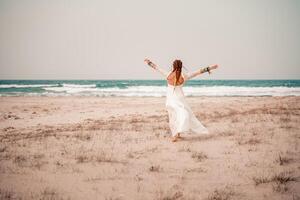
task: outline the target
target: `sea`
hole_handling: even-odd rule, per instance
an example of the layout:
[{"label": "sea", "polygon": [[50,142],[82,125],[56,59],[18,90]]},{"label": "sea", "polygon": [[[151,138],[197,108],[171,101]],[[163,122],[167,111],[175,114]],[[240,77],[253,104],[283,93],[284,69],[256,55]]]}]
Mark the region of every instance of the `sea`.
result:
[{"label": "sea", "polygon": [[[167,84],[165,80],[0,80],[0,96],[86,96],[109,97],[115,96],[134,97],[162,97],[166,95]],[[183,87],[184,94],[187,96],[300,96],[300,79],[298,80],[191,80],[187,81]]]}]

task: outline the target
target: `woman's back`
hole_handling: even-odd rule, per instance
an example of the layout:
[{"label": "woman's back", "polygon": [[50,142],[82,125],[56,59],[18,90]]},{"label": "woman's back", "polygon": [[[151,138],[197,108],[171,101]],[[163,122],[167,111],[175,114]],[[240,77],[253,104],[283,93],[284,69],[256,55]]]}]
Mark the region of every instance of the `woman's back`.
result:
[{"label": "woman's back", "polygon": [[167,102],[175,98],[175,99],[180,98],[180,99],[184,98],[184,94],[182,89],[182,85],[183,87],[185,81],[184,76],[184,75],[182,72],[176,85],[175,84],[176,73],[171,71],[168,75],[167,78],[168,87],[167,92]]},{"label": "woman's back", "polygon": [[176,72],[170,72],[168,76],[167,77],[167,81],[169,85],[174,86],[176,86],[181,85],[185,82],[184,81],[183,75],[182,72],[178,80],[177,81],[176,85],[175,84],[176,76]]}]

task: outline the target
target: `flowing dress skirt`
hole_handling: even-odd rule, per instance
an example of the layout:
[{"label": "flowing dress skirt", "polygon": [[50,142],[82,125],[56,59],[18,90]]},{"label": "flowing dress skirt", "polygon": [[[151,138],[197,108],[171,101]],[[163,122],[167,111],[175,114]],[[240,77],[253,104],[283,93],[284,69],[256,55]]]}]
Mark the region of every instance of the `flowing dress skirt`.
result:
[{"label": "flowing dress skirt", "polygon": [[169,118],[169,124],[171,131],[172,135],[174,136],[178,133],[188,133],[205,134],[209,134],[209,132],[207,128],[202,125],[202,124],[196,117],[192,111],[186,100],[182,89],[182,85],[177,86],[176,85],[175,90],[173,85],[168,84],[166,102],[166,108],[168,112]]}]

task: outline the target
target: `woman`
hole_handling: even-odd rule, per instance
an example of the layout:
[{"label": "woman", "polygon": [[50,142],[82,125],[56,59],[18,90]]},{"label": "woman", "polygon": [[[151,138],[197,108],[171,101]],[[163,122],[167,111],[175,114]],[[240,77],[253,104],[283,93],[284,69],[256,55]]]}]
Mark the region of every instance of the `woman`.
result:
[{"label": "woman", "polygon": [[186,81],[203,73],[207,72],[210,74],[212,69],[213,70],[219,66],[217,64],[208,66],[209,67],[202,68],[192,73],[188,74],[182,72],[182,64],[181,60],[175,60],[173,63],[173,68],[169,73],[159,67],[148,59],[143,60],[151,67],[159,72],[166,78],[168,86],[167,89],[166,108],[168,112],[169,118],[169,124],[172,134],[172,142],[176,142],[180,137],[181,139],[180,133],[191,131],[192,132],[200,134],[207,134],[209,133],[206,127],[203,126],[193,113],[186,100],[185,99],[184,94],[182,90],[182,87]]}]

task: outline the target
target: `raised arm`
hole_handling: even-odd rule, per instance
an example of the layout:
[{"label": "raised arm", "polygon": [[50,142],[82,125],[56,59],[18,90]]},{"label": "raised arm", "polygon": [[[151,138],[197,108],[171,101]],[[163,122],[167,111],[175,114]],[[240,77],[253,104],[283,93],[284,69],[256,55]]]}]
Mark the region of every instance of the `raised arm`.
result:
[{"label": "raised arm", "polygon": [[191,73],[187,74],[185,79],[187,79],[185,80],[191,79],[203,73],[208,72],[210,74],[212,70],[216,69],[217,67],[218,69],[218,65],[216,64],[212,65],[210,65],[206,67],[201,68],[198,70]]},{"label": "raised arm", "polygon": [[168,73],[168,72],[163,69],[159,67],[148,59],[145,59],[144,62],[146,63],[151,67],[160,73],[162,76],[167,77]]}]

